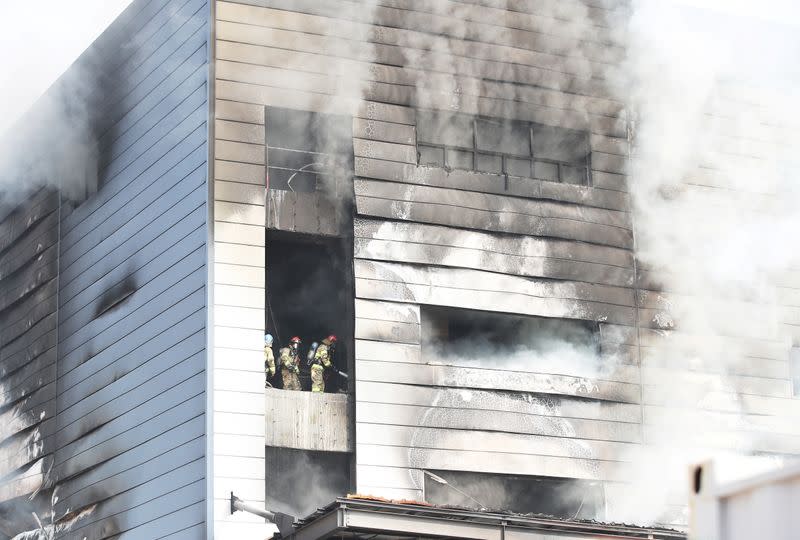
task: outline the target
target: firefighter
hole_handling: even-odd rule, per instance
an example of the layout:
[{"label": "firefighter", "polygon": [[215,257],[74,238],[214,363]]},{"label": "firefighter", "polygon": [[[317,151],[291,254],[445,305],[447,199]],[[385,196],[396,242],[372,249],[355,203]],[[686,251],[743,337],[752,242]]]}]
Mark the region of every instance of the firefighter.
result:
[{"label": "firefighter", "polygon": [[290,339],[290,345],[279,350],[279,359],[281,367],[281,372],[284,390],[302,390],[299,379],[299,346],[301,342],[300,338],[295,336]]},{"label": "firefighter", "polygon": [[332,367],[332,359],[337,339],[335,335],[331,335],[321,341],[322,342],[316,350],[311,368],[312,392],[324,392],[325,388],[324,369]]},{"label": "firefighter", "polygon": [[264,337],[264,360],[265,382],[265,387],[271,386],[268,381],[270,378],[274,377],[276,370],[274,355],[272,348],[273,340],[273,336],[267,333]]}]

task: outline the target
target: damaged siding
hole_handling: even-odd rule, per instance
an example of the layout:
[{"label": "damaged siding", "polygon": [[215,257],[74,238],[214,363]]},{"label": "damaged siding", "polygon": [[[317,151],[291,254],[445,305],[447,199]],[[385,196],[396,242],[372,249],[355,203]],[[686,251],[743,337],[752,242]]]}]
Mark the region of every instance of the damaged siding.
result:
[{"label": "damaged siding", "polygon": [[[349,9],[357,4],[271,0],[217,1],[217,126],[227,133],[217,144],[217,182],[262,183],[264,174],[262,130],[264,105],[322,111],[355,109],[353,124],[356,218],[354,225],[356,297],[356,472],[358,492],[422,500],[422,469],[447,469],[569,477],[618,481],[614,458],[642,440],[634,284],[633,235],[623,171],[627,149],[626,119],[620,105],[607,98],[601,81],[582,76],[580,66],[557,52],[575,39],[551,27],[549,36],[532,31],[549,15],[525,14],[469,3],[377,2],[372,8]],[[622,357],[621,366],[605,380],[587,381],[576,376],[492,371],[426,364],[421,357],[420,305],[433,305],[599,321],[603,354]],[[589,130],[592,152],[591,187],[416,166],[415,106]],[[245,231],[248,225],[263,226],[263,201],[254,195],[224,206]],[[240,277],[243,293],[264,294],[255,284],[262,269],[227,266],[223,269]],[[327,67],[334,63],[348,76],[364,78],[359,92],[343,91]],[[607,8],[591,7],[586,11],[598,41],[605,41]],[[622,51],[586,44],[589,64],[617,59]],[[238,235],[252,246],[263,247],[263,239],[254,228],[253,235]],[[520,29],[501,28],[477,21],[516,21]],[[283,229],[291,211],[273,225]],[[345,39],[365,39],[350,47]]]},{"label": "damaged siding", "polygon": [[135,3],[129,10],[141,10],[130,22],[124,49],[131,53],[115,74],[119,77],[101,102],[107,113],[101,120],[101,190],[62,220],[59,329],[59,351],[55,473],[59,481],[57,512],[94,506],[91,515],[79,523],[74,533],[91,537],[123,532],[132,537],[197,537],[205,527],[206,244],[207,210],[207,67],[208,5],[205,0]]},{"label": "damaged siding", "polygon": [[[63,77],[83,78],[81,86],[90,88],[77,108],[85,108],[97,154],[96,164],[100,189],[78,205],[45,190],[17,210],[13,221],[4,222],[12,244],[8,251],[25,250],[24,263],[7,293],[18,294],[14,335],[3,335],[3,369],[24,359],[27,363],[12,374],[2,411],[10,431],[3,438],[13,444],[25,437],[30,440],[4,463],[3,472],[17,467],[17,479],[7,479],[3,500],[43,490],[28,504],[49,525],[52,513],[65,517],[54,537],[101,538],[197,538],[205,534],[206,508],[206,294],[208,63],[209,6],[206,0],[134,1]],[[28,510],[19,500],[6,502],[12,509],[0,529],[10,536],[37,526],[13,513]],[[77,99],[66,82],[50,91],[66,102]],[[48,149],[25,150],[41,152],[43,160],[52,159]],[[65,178],[52,178],[56,186]],[[67,167],[56,163],[53,171]]]},{"label": "damaged siding", "polygon": [[55,431],[56,328],[58,252],[58,196],[53,190],[41,189],[13,211],[6,212],[0,224],[0,362],[0,467],[2,474],[0,492],[0,530],[4,534],[14,533],[35,526],[30,513],[24,516],[24,510],[41,512],[36,503],[25,500],[29,495],[45,487],[48,472],[52,466],[54,452],[53,435]]}]

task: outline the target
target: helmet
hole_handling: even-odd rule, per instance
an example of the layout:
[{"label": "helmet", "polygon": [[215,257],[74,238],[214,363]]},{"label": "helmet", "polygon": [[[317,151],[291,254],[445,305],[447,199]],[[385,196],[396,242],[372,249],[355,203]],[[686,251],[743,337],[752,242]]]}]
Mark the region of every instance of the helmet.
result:
[{"label": "helmet", "polygon": [[337,337],[334,335],[332,334],[328,336],[327,339],[329,342],[333,343],[337,341]]},{"label": "helmet", "polygon": [[290,343],[293,344],[299,344],[301,343],[301,339],[299,337],[295,336],[290,339]]},{"label": "helmet", "polygon": [[270,346],[272,345],[273,341],[273,337],[272,335],[267,333],[267,334],[264,335],[264,341],[265,345]]}]

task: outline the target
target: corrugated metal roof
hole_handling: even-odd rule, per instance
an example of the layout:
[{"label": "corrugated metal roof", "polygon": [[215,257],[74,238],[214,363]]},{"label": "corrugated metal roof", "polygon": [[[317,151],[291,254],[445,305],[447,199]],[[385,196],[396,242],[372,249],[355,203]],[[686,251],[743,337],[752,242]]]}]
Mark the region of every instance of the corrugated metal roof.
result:
[{"label": "corrugated metal roof", "polygon": [[676,530],[583,520],[573,520],[533,514],[517,514],[499,511],[478,511],[462,508],[435,506],[414,501],[392,501],[375,497],[356,496],[338,499],[297,522],[292,537],[296,540],[318,540],[344,535],[355,538],[368,537],[378,540],[388,540],[403,536],[496,539],[547,539],[557,535],[565,540],[585,538],[606,539],[640,539],[663,540],[686,539],[686,534]]}]

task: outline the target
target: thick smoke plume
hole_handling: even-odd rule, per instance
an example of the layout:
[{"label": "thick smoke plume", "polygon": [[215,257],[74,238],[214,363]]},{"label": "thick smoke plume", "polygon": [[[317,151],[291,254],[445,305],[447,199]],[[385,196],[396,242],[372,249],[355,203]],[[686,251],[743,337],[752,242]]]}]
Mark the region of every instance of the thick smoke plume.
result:
[{"label": "thick smoke plume", "polygon": [[[639,336],[642,367],[644,434],[645,445],[626,458],[634,488],[610,505],[608,518],[643,523],[658,521],[681,522],[688,465],[712,457],[759,455],[767,462],[781,460],[769,455],[798,451],[790,442],[791,418],[797,418],[798,406],[793,400],[788,361],[789,347],[798,345],[796,292],[791,290],[798,254],[792,246],[800,226],[797,139],[792,133],[798,124],[795,60],[800,42],[788,27],[660,2],[634,1],[624,42],[628,55],[619,72],[607,74],[632,116],[629,186],[633,204],[639,266],[639,307],[655,330],[642,329]],[[736,473],[745,474],[753,463],[735,460]],[[769,1],[758,9],[770,11]]]}]

